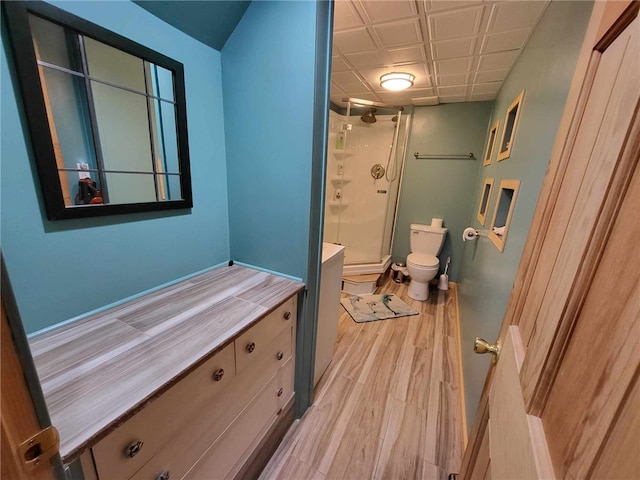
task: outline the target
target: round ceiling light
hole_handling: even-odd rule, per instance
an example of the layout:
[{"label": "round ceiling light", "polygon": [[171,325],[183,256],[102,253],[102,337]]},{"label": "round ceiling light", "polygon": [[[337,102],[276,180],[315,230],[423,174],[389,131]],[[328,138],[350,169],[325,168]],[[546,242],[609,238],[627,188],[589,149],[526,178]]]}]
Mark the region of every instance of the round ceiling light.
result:
[{"label": "round ceiling light", "polygon": [[415,76],[409,73],[393,72],[380,76],[380,84],[383,88],[394,91],[398,91],[406,89],[412,86],[415,78]]}]

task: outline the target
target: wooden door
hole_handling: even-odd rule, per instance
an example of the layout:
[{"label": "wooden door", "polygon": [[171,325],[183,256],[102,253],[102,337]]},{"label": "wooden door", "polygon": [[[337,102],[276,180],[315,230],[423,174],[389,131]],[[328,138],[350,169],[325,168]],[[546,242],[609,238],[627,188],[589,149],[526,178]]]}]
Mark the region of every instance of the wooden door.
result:
[{"label": "wooden door", "polygon": [[463,478],[573,478],[640,478],[640,263],[640,169],[640,21],[636,2],[596,3],[539,202],[500,333],[501,351],[496,367],[490,371],[460,473]]},{"label": "wooden door", "polygon": [[13,299],[4,270],[3,264],[0,336],[1,344],[0,348],[1,360],[0,415],[1,449],[0,466],[1,478],[9,480],[54,480],[56,472],[61,473],[60,457],[56,455],[52,462],[46,461],[34,469],[24,469],[23,460],[18,454],[18,446],[33,435],[39,432],[45,425],[41,425],[37,417],[36,412],[25,378],[24,369],[16,349],[13,336],[8,320],[5,302]]}]

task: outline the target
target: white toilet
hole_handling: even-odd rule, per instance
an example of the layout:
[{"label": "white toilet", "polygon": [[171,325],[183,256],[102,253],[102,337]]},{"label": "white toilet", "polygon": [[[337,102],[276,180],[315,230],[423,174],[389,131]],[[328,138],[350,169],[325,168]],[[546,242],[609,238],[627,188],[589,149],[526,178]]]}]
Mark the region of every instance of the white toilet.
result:
[{"label": "white toilet", "polygon": [[428,299],[429,293],[429,281],[435,277],[439,269],[439,259],[435,256],[440,253],[447,232],[446,228],[417,224],[411,224],[410,229],[410,248],[412,253],[408,255],[406,263],[411,280],[408,289],[408,295],[413,299],[423,301]]}]

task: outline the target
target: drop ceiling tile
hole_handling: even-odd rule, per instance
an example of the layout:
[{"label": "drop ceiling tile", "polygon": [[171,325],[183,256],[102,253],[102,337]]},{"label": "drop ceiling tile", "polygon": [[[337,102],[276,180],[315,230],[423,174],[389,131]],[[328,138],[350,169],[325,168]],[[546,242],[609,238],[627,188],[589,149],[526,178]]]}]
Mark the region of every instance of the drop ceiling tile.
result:
[{"label": "drop ceiling tile", "polygon": [[509,51],[507,52],[502,52],[480,56],[478,67],[479,71],[495,70],[504,69],[510,69],[521,51]]},{"label": "drop ceiling tile", "polygon": [[416,106],[427,106],[438,105],[439,103],[439,97],[437,96],[431,96],[427,97],[413,97],[412,100],[412,104]]},{"label": "drop ceiling tile", "polygon": [[523,47],[528,37],[531,30],[529,29],[520,29],[512,31],[493,34],[488,34],[484,36],[480,52],[482,54],[519,49]]},{"label": "drop ceiling tile", "polygon": [[474,7],[454,10],[436,14],[428,15],[429,34],[431,41],[445,40],[473,35],[479,32],[484,5]]},{"label": "drop ceiling tile", "polygon": [[462,96],[466,95],[467,89],[467,85],[462,85],[458,86],[453,86],[437,87],[439,97],[456,96]]},{"label": "drop ceiling tile", "polygon": [[468,81],[470,74],[454,74],[452,75],[442,75],[436,76],[436,85],[441,86],[463,85],[468,83]]},{"label": "drop ceiling tile", "polygon": [[332,72],[342,72],[350,70],[352,68],[339,56],[333,56],[332,59]]},{"label": "drop ceiling tile", "polygon": [[431,97],[436,95],[435,88],[426,88],[422,89],[418,88],[412,88],[407,91],[410,96],[413,97]]},{"label": "drop ceiling tile", "polygon": [[467,57],[473,55],[477,38],[475,37],[469,37],[465,38],[462,38],[431,43],[433,59],[438,60],[462,57]]},{"label": "drop ceiling tile", "polygon": [[470,101],[486,101],[495,100],[497,94],[472,94],[468,97]]},{"label": "drop ceiling tile", "polygon": [[456,95],[454,96],[441,96],[439,97],[440,103],[458,103],[463,102],[467,99],[465,95]]},{"label": "drop ceiling tile", "polygon": [[509,73],[509,69],[501,69],[499,70],[495,70],[478,72],[475,74],[474,83],[480,83],[497,81],[501,81],[505,79]]},{"label": "drop ceiling tile", "polygon": [[[364,1],[360,4],[370,20],[373,22],[384,22],[395,19],[409,17],[418,14],[414,1],[406,0],[394,0],[392,1]],[[339,0],[336,4],[342,3]]]},{"label": "drop ceiling tile", "polygon": [[389,49],[388,53],[391,57],[392,61],[394,65],[399,65],[407,63],[417,63],[426,61],[426,54],[423,45],[417,45],[408,47],[393,49]]},{"label": "drop ceiling tile", "polygon": [[345,72],[333,72],[331,76],[332,82],[336,84],[340,88],[346,91],[352,90],[361,86],[363,84],[358,77],[351,71]]},{"label": "drop ceiling tile", "polygon": [[381,100],[382,102],[391,106],[402,106],[411,104],[411,97],[405,92],[390,92],[382,93],[378,92],[377,95]]},{"label": "drop ceiling tile", "polygon": [[335,82],[331,82],[330,89],[330,94],[331,96],[336,95],[342,95],[344,94],[344,90],[339,87]]},{"label": "drop ceiling tile", "polygon": [[461,7],[465,7],[471,5],[482,3],[482,0],[471,0],[467,1],[461,0],[424,0],[424,6],[425,10],[429,12],[436,11],[457,9]]},{"label": "drop ceiling tile", "polygon": [[341,32],[334,32],[333,38],[334,42],[334,47],[337,47],[340,52],[345,53],[352,53],[372,50],[376,49],[376,46],[366,29],[367,28],[360,28]]},{"label": "drop ceiling tile", "polygon": [[373,25],[372,28],[380,40],[383,46],[387,48],[419,43],[423,42],[422,36],[420,28],[419,20],[416,18],[404,21]]},{"label": "drop ceiling tile", "polygon": [[471,95],[481,94],[493,94],[493,95],[497,94],[500,89],[502,82],[490,82],[488,83],[477,83],[472,86]]},{"label": "drop ceiling tile", "polygon": [[348,60],[356,69],[376,67],[383,67],[392,64],[391,57],[389,54],[384,51],[375,50],[373,51],[356,53],[346,54],[345,56]]},{"label": "drop ceiling tile", "polygon": [[355,9],[352,3],[347,1],[334,2],[334,26],[333,24],[334,31],[338,31],[355,27],[361,26],[364,24]]},{"label": "drop ceiling tile", "polygon": [[492,5],[489,21],[487,28],[487,32],[495,32],[508,31],[523,28],[530,28],[534,26],[549,2],[545,1],[533,0],[535,1],[512,1],[500,2]]},{"label": "drop ceiling tile", "polygon": [[435,69],[437,75],[444,75],[465,73],[469,72],[472,68],[473,61],[473,57],[468,57],[466,58],[452,59],[446,60],[442,60],[434,61]]}]

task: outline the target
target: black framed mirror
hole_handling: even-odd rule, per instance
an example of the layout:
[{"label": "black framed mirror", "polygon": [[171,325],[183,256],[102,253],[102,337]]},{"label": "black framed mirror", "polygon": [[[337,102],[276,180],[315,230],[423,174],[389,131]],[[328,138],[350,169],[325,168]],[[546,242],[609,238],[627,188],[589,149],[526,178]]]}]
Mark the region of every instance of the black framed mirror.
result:
[{"label": "black framed mirror", "polygon": [[3,2],[7,27],[46,211],[49,220],[55,220],[193,207],[188,146],[184,69],[181,63],[119,35],[43,2]]}]

